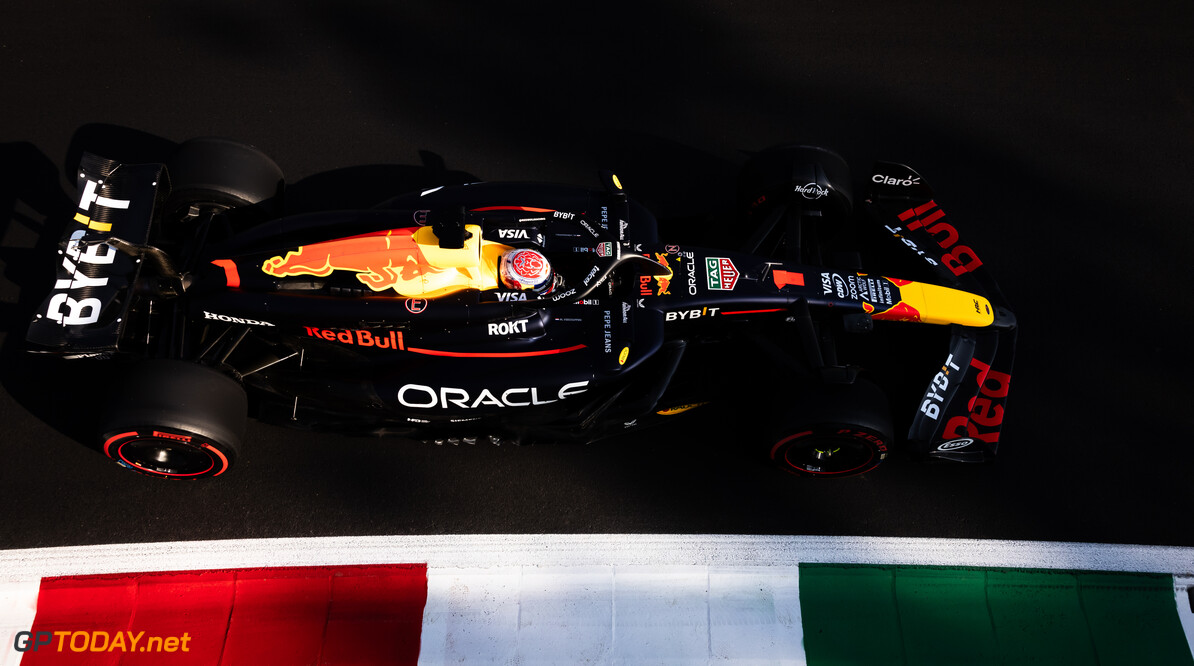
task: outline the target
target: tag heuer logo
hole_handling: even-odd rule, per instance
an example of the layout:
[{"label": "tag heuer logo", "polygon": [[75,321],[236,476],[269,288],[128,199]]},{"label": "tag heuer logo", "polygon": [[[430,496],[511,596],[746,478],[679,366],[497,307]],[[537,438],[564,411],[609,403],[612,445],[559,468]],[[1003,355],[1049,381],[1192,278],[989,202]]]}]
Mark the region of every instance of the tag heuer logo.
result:
[{"label": "tag heuer logo", "polygon": [[709,290],[733,290],[740,274],[730,259],[717,257],[707,257],[706,262],[707,285]]}]

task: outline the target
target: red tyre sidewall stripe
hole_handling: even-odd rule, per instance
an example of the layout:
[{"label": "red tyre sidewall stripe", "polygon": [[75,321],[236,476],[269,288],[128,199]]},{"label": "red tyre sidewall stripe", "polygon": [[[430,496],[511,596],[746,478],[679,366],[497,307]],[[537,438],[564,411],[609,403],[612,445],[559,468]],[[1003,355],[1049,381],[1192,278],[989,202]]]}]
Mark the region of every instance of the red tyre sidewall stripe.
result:
[{"label": "red tyre sidewall stripe", "polygon": [[201,446],[219,458],[222,464],[218,472],[212,475],[213,477],[218,476],[225,472],[229,467],[229,462],[226,456],[215,447],[205,442]]},{"label": "red tyre sidewall stripe", "polygon": [[[844,471],[831,473],[825,472],[818,472],[796,466],[788,463],[788,467],[797,471],[802,474],[844,476],[854,473],[860,469],[864,469],[876,459],[874,448],[868,447],[869,458],[857,467]],[[781,440],[774,445],[771,450],[771,456],[772,460],[776,460],[776,454],[779,448],[790,441],[804,437],[813,433],[812,429],[804,432],[791,435]],[[783,462],[787,462],[786,455]]]},{"label": "red tyre sidewall stripe", "polygon": [[[205,441],[199,446],[210,455],[214,454],[211,466],[200,472],[185,474],[166,473],[147,469],[132,462],[124,457],[121,452],[122,447],[129,442],[139,439],[152,439],[152,437],[134,431],[118,434],[108,439],[104,446],[104,452],[108,457],[126,464],[135,469],[150,475],[169,478],[180,478],[195,477],[207,474],[216,468],[216,458],[223,464],[213,477],[218,476],[228,469],[229,463],[226,455]],[[110,450],[111,443],[130,436],[135,437],[120,443],[117,447],[114,456]]]},{"label": "red tyre sidewall stripe", "polygon": [[115,435],[109,438],[104,445],[104,454],[110,458],[115,460],[117,456],[113,456],[109,450],[112,443],[119,439],[132,435],[134,436],[139,434],[135,432],[128,432]]}]

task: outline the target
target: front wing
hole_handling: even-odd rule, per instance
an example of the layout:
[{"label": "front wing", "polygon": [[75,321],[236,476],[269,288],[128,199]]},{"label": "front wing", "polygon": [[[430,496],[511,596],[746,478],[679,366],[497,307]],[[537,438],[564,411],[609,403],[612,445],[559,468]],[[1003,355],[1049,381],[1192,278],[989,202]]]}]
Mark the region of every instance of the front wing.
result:
[{"label": "front wing", "polygon": [[967,462],[986,461],[996,454],[1007,401],[1017,334],[1016,320],[999,288],[976,251],[966,244],[935,200],[933,192],[918,173],[903,164],[879,163],[872,172],[868,207],[874,219],[905,249],[924,260],[941,282],[955,288],[987,296],[996,311],[991,325],[982,327],[952,325],[949,353],[931,380],[907,436],[915,451],[922,456]]}]

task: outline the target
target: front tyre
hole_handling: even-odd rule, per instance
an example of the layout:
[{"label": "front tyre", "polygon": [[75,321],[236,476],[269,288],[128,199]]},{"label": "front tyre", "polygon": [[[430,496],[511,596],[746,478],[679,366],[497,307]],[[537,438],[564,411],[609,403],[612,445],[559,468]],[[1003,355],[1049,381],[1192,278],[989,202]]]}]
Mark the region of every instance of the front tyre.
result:
[{"label": "front tyre", "polygon": [[193,479],[219,476],[229,469],[235,459],[235,450],[226,443],[218,442],[189,431],[172,428],[157,429],[150,427],[113,434],[105,439],[103,447],[105,455],[127,468],[154,477],[176,479]]},{"label": "front tyre", "polygon": [[852,178],[848,164],[840,155],[828,149],[812,146],[787,145],[774,147],[754,154],[740,170],[738,182],[738,199],[751,219],[760,217],[777,205],[792,205],[806,211],[813,211],[832,222],[840,222],[849,217],[853,209]]},{"label": "front tyre", "polygon": [[866,473],[874,469],[886,459],[889,448],[889,440],[883,433],[867,428],[846,424],[821,424],[784,436],[773,444],[770,453],[771,460],[784,471],[800,476],[824,478],[847,477]]},{"label": "front tyre", "polygon": [[743,167],[739,175],[738,196],[746,215],[746,228],[751,231],[742,249],[748,252],[800,263],[822,264],[825,245],[848,235],[853,207],[852,182],[849,167],[843,158],[827,149],[809,146],[779,146],[755,154]]},{"label": "front tyre", "polygon": [[100,444],[105,455],[124,467],[154,477],[172,479],[194,479],[220,476],[236,462],[247,417],[247,400],[244,390],[237,381],[212,368],[181,360],[152,360],[139,363],[130,374],[125,387],[114,399],[102,428]]},{"label": "front tyre", "polygon": [[799,476],[817,478],[838,478],[859,475],[873,470],[887,458],[893,439],[893,428],[886,396],[878,386],[863,379],[858,379],[851,385],[817,385],[787,399],[785,404],[777,405],[777,411],[786,414],[776,429],[769,451],[771,462],[782,470]]}]

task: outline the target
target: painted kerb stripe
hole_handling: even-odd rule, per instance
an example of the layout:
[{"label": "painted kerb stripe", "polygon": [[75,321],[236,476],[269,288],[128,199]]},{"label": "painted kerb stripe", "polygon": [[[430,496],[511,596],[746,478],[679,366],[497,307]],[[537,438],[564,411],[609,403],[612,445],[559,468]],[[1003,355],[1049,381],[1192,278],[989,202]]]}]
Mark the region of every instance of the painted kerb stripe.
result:
[{"label": "painted kerb stripe", "polygon": [[[1173,604],[1172,577],[1142,574],[823,565],[790,568],[626,567],[519,568],[510,570],[435,570],[424,576],[421,566],[265,569],[54,578],[43,581],[30,631],[48,640],[24,656],[23,664],[140,663],[234,664],[241,663],[437,663],[463,661],[590,663],[673,660],[693,664],[716,660],[824,664],[983,664],[1032,662],[1090,664],[1192,664]],[[173,636],[162,651],[161,636]]]},{"label": "painted kerb stripe", "polygon": [[[418,658],[423,609],[426,601],[426,568],[422,565],[379,565],[375,566],[278,568],[82,576],[43,579],[36,601],[37,614],[29,630],[35,645],[24,642],[23,666],[47,664],[391,664],[414,663]],[[16,637],[8,647],[17,652]]]},{"label": "painted kerb stripe", "polygon": [[801,604],[808,664],[1010,664],[1023,663],[1107,665],[1111,664],[1194,665],[1194,660],[1178,614],[1190,612],[1187,599],[1175,604],[1173,576],[1165,575],[1030,570],[822,565],[801,566]]},{"label": "painted kerb stripe", "polygon": [[[250,540],[0,551],[0,625],[10,642],[17,631],[67,626],[49,614],[54,595],[77,595],[58,610],[94,609],[70,620],[70,629],[108,631],[83,622],[129,611],[125,627],[138,630],[136,618],[157,618],[159,631],[214,626],[221,653],[237,645],[231,638],[258,634],[228,619],[252,617],[276,637],[301,632],[309,645],[321,618],[307,612],[335,602],[336,568],[400,561],[428,563],[420,586],[358,585],[353,626],[391,617],[395,605],[420,612],[420,629],[405,640],[425,664],[446,661],[621,661],[675,659],[686,663],[731,660],[793,663],[1010,663],[1043,659],[1045,663],[1191,663],[1188,639],[1194,620],[1186,590],[1194,562],[1191,549],[1085,544],[803,537],[610,535],[501,535]],[[174,581],[129,572],[178,568]],[[179,580],[193,582],[199,596],[168,593]],[[272,661],[270,641],[255,641],[257,661]],[[30,599],[30,581],[47,575],[85,577],[50,579]],[[21,653],[5,648],[0,664],[21,664]],[[141,663],[127,657],[118,661],[45,661],[37,663]],[[396,663],[392,650],[381,660],[352,659],[358,663]],[[236,663],[240,661],[179,661],[175,652],[171,663]],[[230,588],[243,603],[222,604]],[[330,615],[322,619],[325,636],[334,634]],[[112,592],[125,601],[97,601]],[[319,571],[273,568],[279,566],[323,568]],[[183,600],[181,610],[163,602]],[[78,592],[89,585],[106,591]]]}]

